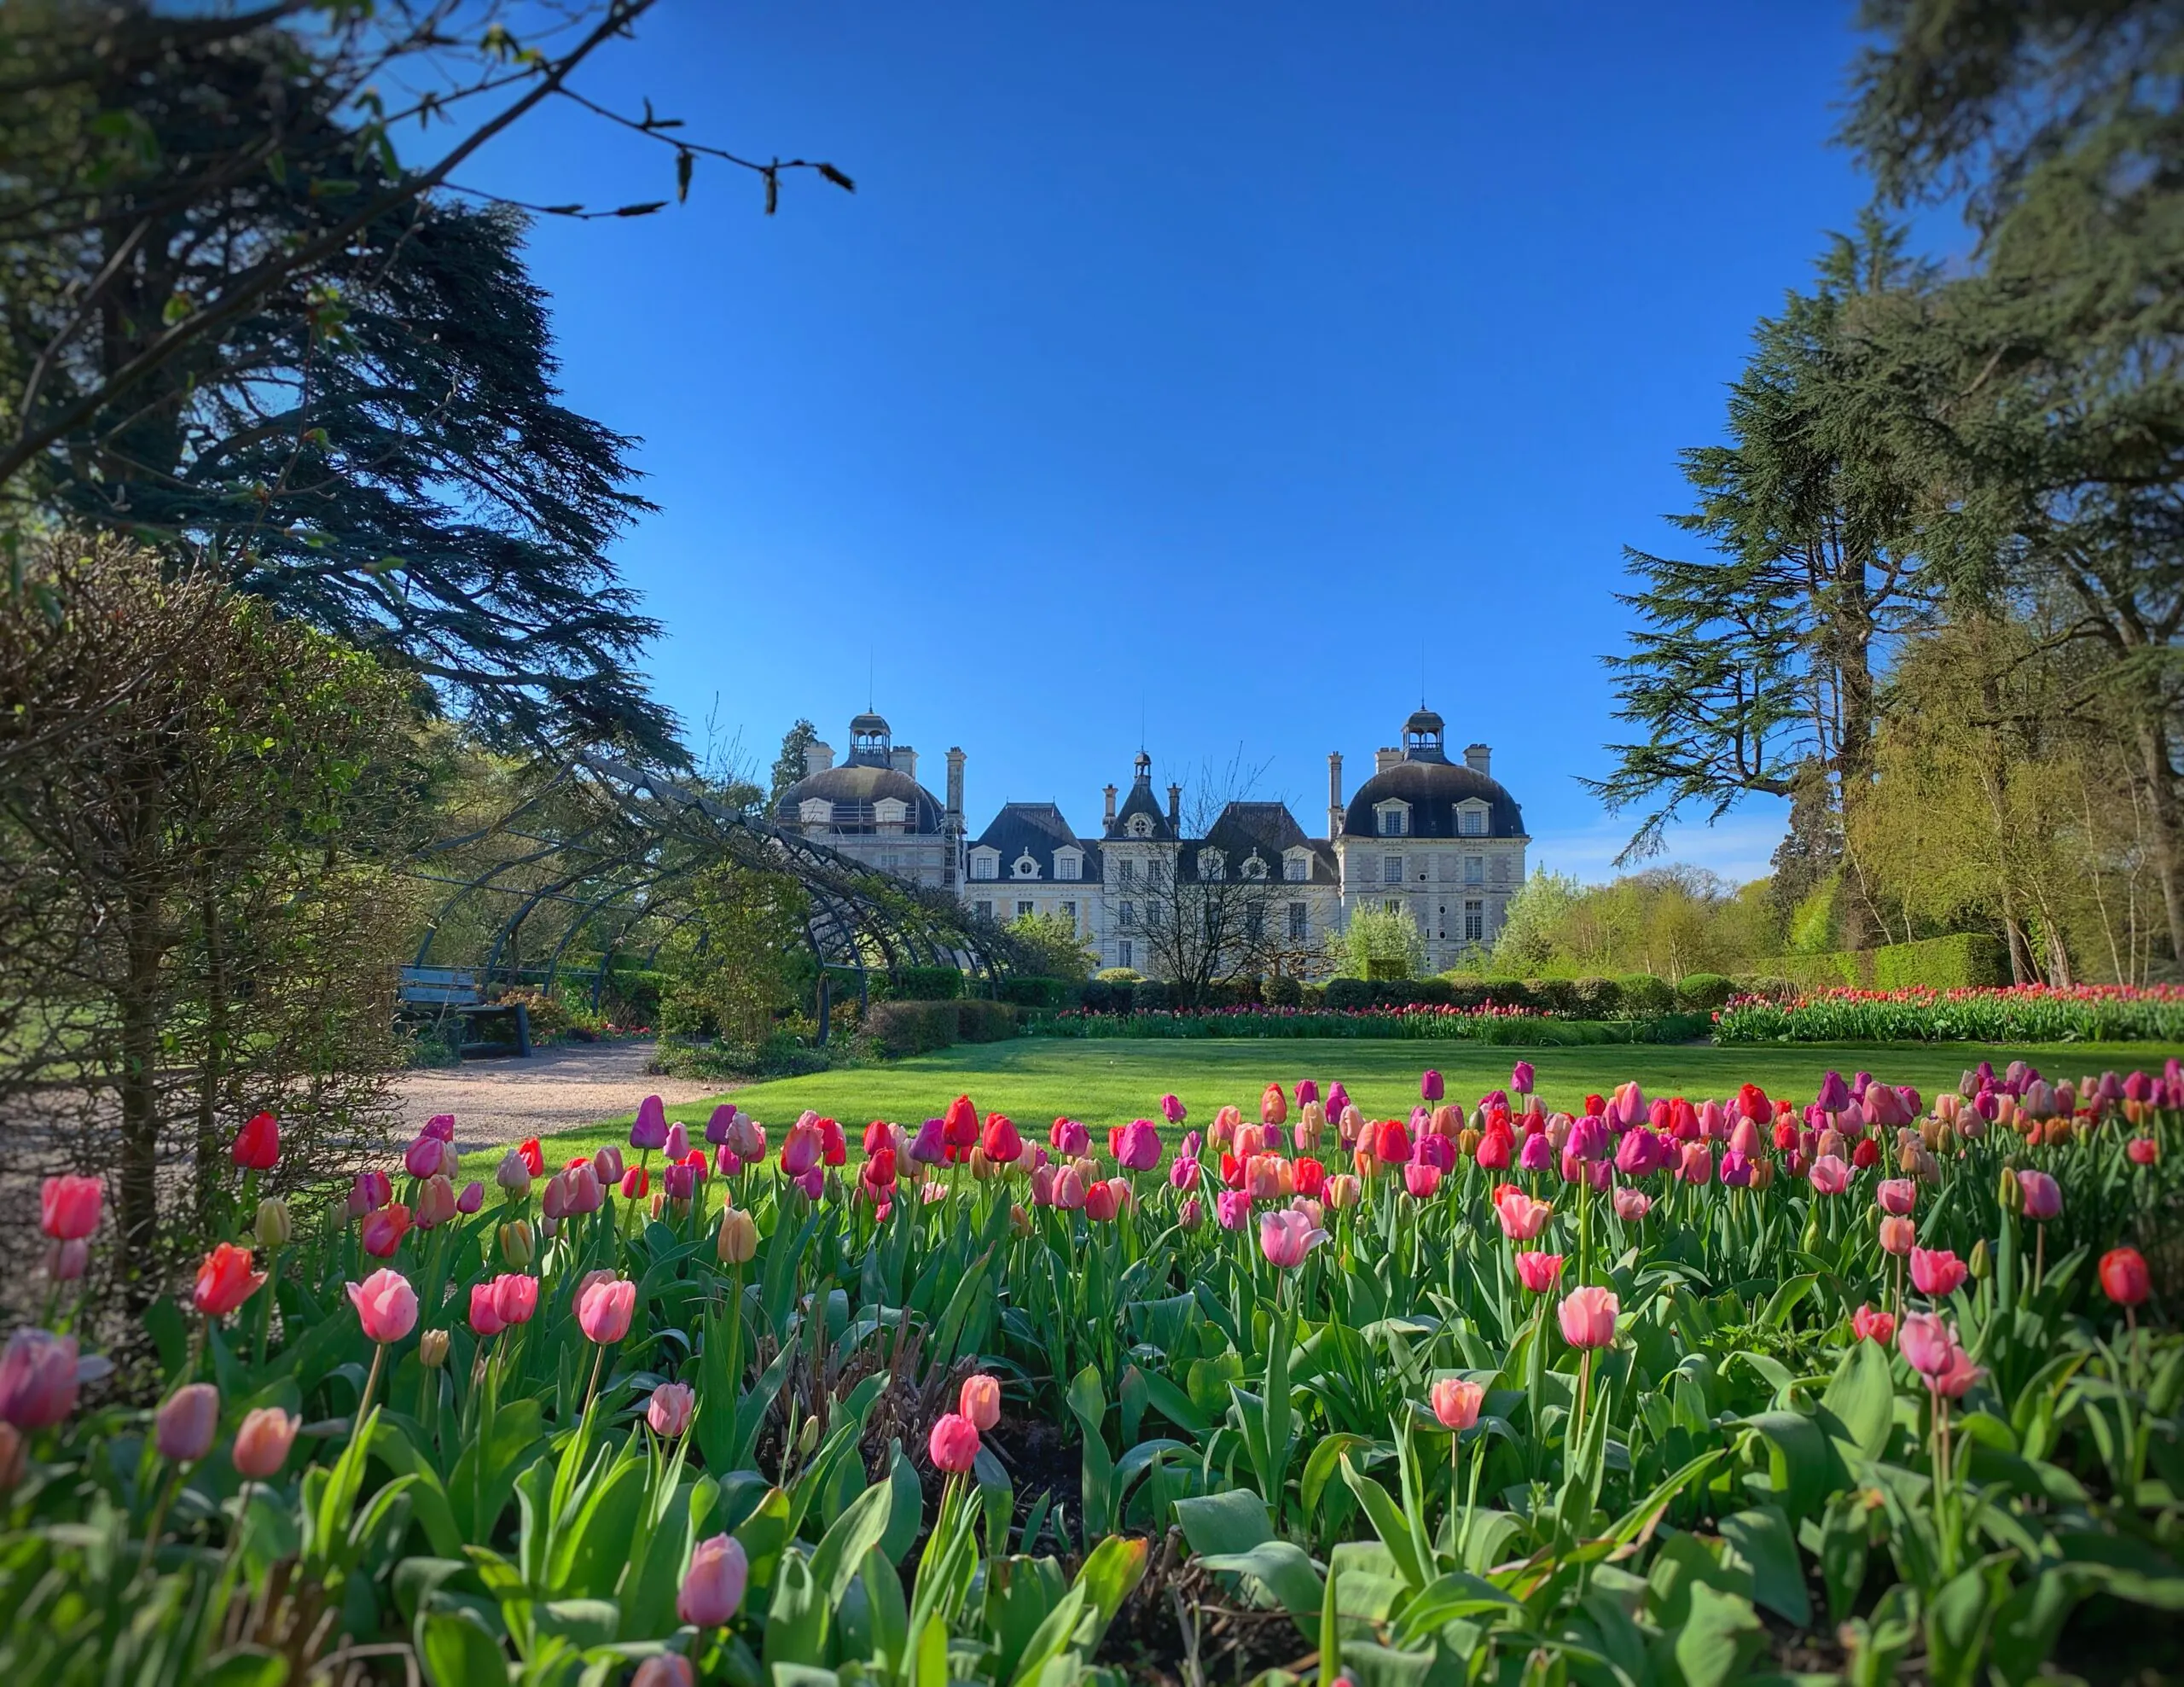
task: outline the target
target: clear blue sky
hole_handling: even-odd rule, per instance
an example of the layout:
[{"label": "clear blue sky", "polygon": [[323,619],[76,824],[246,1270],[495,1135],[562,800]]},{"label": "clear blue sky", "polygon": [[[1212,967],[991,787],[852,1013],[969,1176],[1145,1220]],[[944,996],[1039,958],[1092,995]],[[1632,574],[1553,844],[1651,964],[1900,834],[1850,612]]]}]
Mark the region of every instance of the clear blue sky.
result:
[{"label": "clear blue sky", "polygon": [[[1867,197],[1848,156],[1828,143],[1854,44],[1848,3],[1676,4],[728,4],[671,0],[579,84],[595,96],[688,119],[691,135],[752,154],[827,157],[858,179],[857,195],[792,177],[777,218],[760,217],[756,180],[701,164],[689,205],[644,220],[541,225],[530,249],[552,302],[572,403],[642,439],[647,492],[661,508],[619,547],[623,567],[666,628],[650,671],[701,748],[709,714],[764,765],[791,719],[808,715],[838,748],[868,689],[937,788],[942,750],[964,746],[974,828],[1005,799],[1056,800],[1083,832],[1145,736],[1161,782],[1242,757],[1317,830],[1329,749],[1345,751],[1351,791],[1424,689],[1457,744],[1483,739],[1526,814],[1536,864],[1601,876],[1623,835],[1575,780],[1604,770],[1612,700],[1597,657],[1622,643],[1621,547],[1679,544],[1659,516],[1683,506],[1677,450],[1714,439],[1750,332]],[[610,204],[665,194],[670,160],[570,111],[523,127],[466,178],[529,200]],[[1764,870],[1780,815],[1762,806],[1676,835],[1672,856],[1747,876]]]}]

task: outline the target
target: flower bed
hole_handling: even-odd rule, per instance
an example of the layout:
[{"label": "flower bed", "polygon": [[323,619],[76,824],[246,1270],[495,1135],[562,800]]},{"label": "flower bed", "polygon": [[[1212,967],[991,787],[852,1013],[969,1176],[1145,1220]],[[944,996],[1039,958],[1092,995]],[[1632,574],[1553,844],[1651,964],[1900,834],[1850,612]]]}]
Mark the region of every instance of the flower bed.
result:
[{"label": "flower bed", "polygon": [[1753,996],[1737,997],[1714,1015],[1714,1037],[1718,1043],[1970,1040],[1998,1043],[2152,1040],[2184,1042],[2184,987],[2089,986],[2065,988],[2024,986],[1998,989],[1830,990],[1786,1003]]},{"label": "flower bed", "polygon": [[775,1133],[723,1105],[695,1143],[650,1099],[620,1146],[553,1171],[532,1142],[460,1190],[448,1119],[321,1211],[255,1197],[282,1145],[264,1116],[237,1137],[232,1207],[189,1296],[151,1309],[157,1407],[87,1400],[72,1295],[107,1221],[97,1178],[47,1184],[50,1329],[14,1331],[0,1369],[0,1658],[25,1682],[263,1683],[330,1678],[584,1684],[1068,1684],[1153,1672],[1228,1680],[1314,1654],[1321,1679],[1723,1683],[1821,1665],[1872,1681],[1919,1657],[1926,1679],[2027,1681],[2078,1642],[2067,1620],[2087,1598],[2184,1608],[2184,1343],[2161,1324],[2135,1235],[2175,1234],[2184,1070],[2053,1084],[2021,1066],[1938,1097],[1831,1073],[1815,1098],[1647,1099],[1633,1084],[1549,1115],[1519,1061],[1507,1088],[1459,1108],[1430,1071],[1409,1117],[1374,1120],[1309,1081],[1193,1124],[1173,1096],[1107,1131],[1059,1118],[1040,1143],[961,1097],[922,1125],[849,1130],[808,1114]]},{"label": "flower bed", "polygon": [[1673,1014],[1649,1019],[1610,1021],[1571,1020],[1521,1007],[1414,1004],[1401,1007],[1341,1009],[1252,1006],[1199,1009],[1156,1010],[1117,1014],[1072,1009],[1038,1018],[1028,1028],[1032,1033],[1096,1038],[1401,1038],[1475,1042],[1517,1047],[1686,1041],[1705,1034],[1711,1021],[1705,1014]]}]

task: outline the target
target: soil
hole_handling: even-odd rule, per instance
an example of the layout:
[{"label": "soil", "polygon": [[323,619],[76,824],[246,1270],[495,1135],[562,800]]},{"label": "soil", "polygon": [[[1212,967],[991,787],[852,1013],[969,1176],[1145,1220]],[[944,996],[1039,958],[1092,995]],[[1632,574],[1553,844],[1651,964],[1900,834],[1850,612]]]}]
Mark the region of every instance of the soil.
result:
[{"label": "soil", "polygon": [[400,1075],[394,1086],[404,1124],[413,1135],[435,1114],[453,1114],[456,1121],[456,1147],[464,1153],[511,1146],[526,1138],[580,1130],[631,1114],[645,1096],[657,1093],[671,1107],[700,1101],[738,1087],[732,1081],[680,1079],[651,1072],[657,1044],[647,1040],[548,1046],[525,1058],[507,1057],[468,1061],[453,1067],[414,1070]]}]

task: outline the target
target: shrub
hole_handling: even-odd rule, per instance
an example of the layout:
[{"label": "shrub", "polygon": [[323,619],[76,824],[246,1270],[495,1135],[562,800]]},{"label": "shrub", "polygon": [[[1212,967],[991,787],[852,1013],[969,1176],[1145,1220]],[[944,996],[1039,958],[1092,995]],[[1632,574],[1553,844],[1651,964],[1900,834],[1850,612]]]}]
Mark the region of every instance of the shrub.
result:
[{"label": "shrub", "polygon": [[903,967],[897,969],[886,985],[886,994],[889,999],[902,1001],[934,1001],[958,999],[962,995],[964,980],[961,970],[952,967]]},{"label": "shrub", "polygon": [[1341,1012],[1362,1010],[1374,1005],[1374,985],[1368,980],[1348,978],[1339,978],[1332,980],[1326,986],[1323,997],[1324,1006],[1330,1011]]},{"label": "shrub", "polygon": [[1019,976],[1003,979],[995,986],[996,999],[1021,1007],[1052,1010],[1070,1006],[1081,986],[1064,978]]},{"label": "shrub", "polygon": [[1575,1017],[1604,1020],[1616,1016],[1622,1005],[1622,990],[1615,980],[1600,976],[1573,980],[1571,1012]]},{"label": "shrub", "polygon": [[1542,1006],[1531,987],[1523,980],[1509,977],[1490,977],[1483,980],[1486,1000],[1490,1005],[1536,1009]]},{"label": "shrub", "polygon": [[1008,1039],[1015,1034],[1018,1021],[1018,1010],[1008,1003],[967,998],[956,1003],[958,1038],[967,1043],[985,1043]]},{"label": "shrub", "polygon": [[1141,980],[1133,986],[1130,1010],[1135,1012],[1155,1011],[1167,1008],[1171,1002],[1171,992],[1165,981],[1148,979]]},{"label": "shrub", "polygon": [[1297,979],[1277,975],[1266,980],[1262,988],[1263,998],[1269,1006],[1295,1009],[1302,1004],[1304,988]]},{"label": "shrub", "polygon": [[1529,980],[1525,986],[1531,998],[1530,1005],[1544,1013],[1564,1017],[1575,1017],[1578,1010],[1578,992],[1576,980],[1561,978]]},{"label": "shrub", "polygon": [[1997,939],[1987,933],[1962,933],[1905,944],[1885,945],[1873,952],[1873,984],[1879,990],[1896,990],[1912,988],[1949,989],[1988,987],[2008,985],[2011,976],[2007,949]]},{"label": "shrub", "polygon": [[1708,1012],[1725,1005],[1735,989],[1733,981],[1725,975],[1710,973],[1688,974],[1677,984],[1675,993],[1677,1005],[1686,1010]]},{"label": "shrub", "polygon": [[1112,984],[1134,984],[1141,980],[1144,975],[1134,968],[1118,967],[1101,969],[1095,975],[1097,980]]},{"label": "shrub", "polygon": [[933,1001],[898,1000],[873,1003],[863,1019],[863,1033],[882,1055],[892,1057],[929,1052],[949,1047],[957,1039],[960,1009],[969,1004]]},{"label": "shrub", "polygon": [[1676,991],[1667,981],[1648,974],[1625,974],[1618,980],[1621,996],[1620,1012],[1629,1017],[1655,1017],[1672,1011],[1676,1005]]},{"label": "shrub", "polygon": [[[1087,1012],[1107,1013],[1127,1009],[1130,987],[1125,983],[1118,985],[1104,978],[1096,977],[1084,983],[1078,993],[1078,1005]],[[1118,1007],[1118,992],[1121,1003]]]},{"label": "shrub", "polygon": [[1443,986],[1447,992],[1445,999],[1449,1004],[1460,1008],[1475,1008],[1488,1005],[1490,995],[1490,988],[1485,980],[1479,978],[1440,978],[1432,981]]}]

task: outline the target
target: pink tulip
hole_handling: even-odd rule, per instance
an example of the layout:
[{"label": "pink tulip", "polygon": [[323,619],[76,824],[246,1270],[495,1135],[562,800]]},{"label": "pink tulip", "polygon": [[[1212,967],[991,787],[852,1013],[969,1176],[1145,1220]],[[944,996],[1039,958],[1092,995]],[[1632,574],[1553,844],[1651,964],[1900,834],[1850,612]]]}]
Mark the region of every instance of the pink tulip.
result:
[{"label": "pink tulip", "polygon": [[90,1259],[90,1243],[82,1237],[49,1243],[44,1257],[44,1267],[49,1277],[56,1282],[77,1281],[86,1274]]},{"label": "pink tulip", "polygon": [[410,1209],[402,1203],[391,1201],[366,1215],[360,1230],[360,1242],[365,1252],[375,1258],[392,1258],[410,1225]]},{"label": "pink tulip", "polygon": [[967,1417],[954,1412],[943,1415],[933,1426],[929,1437],[928,1450],[933,1465],[944,1472],[961,1474],[972,1469],[982,1445],[978,1427]]},{"label": "pink tulip", "polygon": [[1875,1187],[1875,1202],[1885,1213],[1899,1216],[1908,1215],[1914,1209],[1918,1185],[1914,1178],[1882,1179]]},{"label": "pink tulip", "polygon": [[2158,1158],[2158,1146],[2155,1139],[2149,1137],[2134,1137],[2126,1143],[2126,1155],[2131,1162],[2142,1166],[2153,1165]]},{"label": "pink tulip", "polygon": [[741,1605],[747,1583],[749,1565],[742,1544],[723,1533],[697,1543],[677,1599],[677,1611],[681,1621],[700,1629],[717,1627],[729,1622]]},{"label": "pink tulip", "polygon": [[392,1199],[391,1181],[386,1172],[375,1170],[358,1173],[353,1181],[347,1204],[348,1217],[361,1218],[386,1205]]},{"label": "pink tulip", "polygon": [[1905,1317],[1896,1339],[1899,1350],[1914,1369],[1930,1376],[1949,1369],[1951,1353],[1956,1345],[1952,1331],[1939,1316],[1928,1312],[1913,1312]]},{"label": "pink tulip", "polygon": [[1875,1310],[1868,1305],[1862,1305],[1852,1316],[1853,1333],[1857,1339],[1872,1341],[1885,1347],[1895,1333],[1896,1319],[1888,1312]]},{"label": "pink tulip", "polygon": [[636,1306],[636,1284],[629,1279],[616,1277],[593,1283],[581,1292],[577,1303],[578,1322],[585,1338],[602,1347],[623,1340],[630,1327]]},{"label": "pink tulip", "polygon": [[1728,1150],[1750,1161],[1763,1151],[1763,1145],[1757,1126],[1749,1118],[1740,1118],[1729,1131],[1728,1138]]},{"label": "pink tulip", "polygon": [[160,1405],[154,1417],[154,1442],[160,1457],[177,1463],[195,1463],[209,1454],[217,1434],[220,1403],[218,1390],[212,1383],[198,1382],[183,1386]]},{"label": "pink tulip", "polygon": [[983,1373],[975,1373],[965,1378],[959,1393],[959,1413],[982,1432],[991,1430],[999,1422],[1002,1404],[1000,1383],[995,1376]]},{"label": "pink tulip", "polygon": [[1188,1191],[1197,1187],[1201,1175],[1200,1163],[1195,1158],[1180,1157],[1170,1165],[1169,1178],[1171,1186],[1180,1191]]},{"label": "pink tulip", "polygon": [[1679,1175],[1687,1184],[1704,1186],[1712,1181],[1714,1168],[1711,1143],[1704,1141],[1683,1143],[1681,1149]]},{"label": "pink tulip", "polygon": [[1186,1197],[1178,1211],[1177,1222],[1180,1228],[1187,1233],[1194,1233],[1203,1226],[1205,1216],[1203,1201],[1195,1194]]},{"label": "pink tulip", "polygon": [[457,1197],[456,1208],[459,1213],[467,1215],[477,1213],[482,1207],[485,1195],[484,1185],[479,1180],[469,1181]]},{"label": "pink tulip", "polygon": [[641,1661],[630,1682],[630,1687],[696,1687],[696,1678],[689,1659],[678,1653],[657,1653]]},{"label": "pink tulip", "polygon": [[1565,1259],[1563,1255],[1538,1252],[1525,1252],[1515,1255],[1516,1273],[1524,1289],[1531,1293],[1543,1294],[1552,1290],[1557,1282]]},{"label": "pink tulip", "polygon": [[1953,1341],[1948,1353],[1946,1364],[1940,1370],[1926,1375],[1925,1379],[1927,1388],[1937,1397],[1960,1399],[1985,1373],[1984,1368],[1974,1365],[1968,1353]]},{"label": "pink tulip", "polygon": [[468,1311],[469,1321],[474,1334],[482,1339],[498,1334],[506,1327],[506,1321],[500,1314],[496,1284],[489,1280],[472,1284],[469,1291]]},{"label": "pink tulip", "polygon": [[49,1428],[64,1420],[73,1411],[78,1399],[79,1351],[76,1338],[26,1326],[11,1332],[0,1358],[0,1419],[25,1433]]},{"label": "pink tulip", "polygon": [[404,1166],[410,1177],[421,1180],[430,1178],[441,1172],[446,1146],[438,1137],[421,1135],[410,1144],[404,1153]]},{"label": "pink tulip", "polygon": [[457,1213],[456,1196],[450,1179],[444,1175],[436,1173],[427,1178],[419,1188],[414,1207],[415,1221],[420,1229],[428,1230],[455,1218]]},{"label": "pink tulip", "polygon": [[1934,1298],[1949,1295],[1965,1282],[1969,1275],[1968,1266],[1949,1250],[1932,1250],[1914,1248],[1910,1254],[1910,1271],[1914,1284],[1920,1294]]},{"label": "pink tulip", "polygon": [[1184,1122],[1187,1114],[1184,1105],[1176,1095],[1170,1093],[1161,1096],[1159,1108],[1164,1118],[1171,1125],[1180,1125]]},{"label": "pink tulip", "polygon": [[1429,1392],[1430,1405],[1438,1422],[1445,1428],[1460,1433],[1476,1425],[1485,1391],[1481,1384],[1461,1378],[1443,1378],[1433,1382]]},{"label": "pink tulip", "polygon": [[[1554,1163],[1554,1149],[1545,1134],[1526,1135],[1519,1154],[1519,1167],[1530,1173],[1548,1170]],[[1480,1164],[1484,1165],[1484,1144],[1482,1143]]]},{"label": "pink tulip", "polygon": [[1134,1171],[1150,1169],[1159,1165],[1162,1156],[1162,1148],[1157,1130],[1149,1120],[1137,1120],[1124,1126],[1120,1136],[1116,1158],[1124,1169]]},{"label": "pink tulip", "polygon": [[102,1179],[93,1177],[63,1175],[45,1178],[41,1191],[41,1228],[47,1236],[60,1242],[87,1238],[96,1229],[102,1212],[104,1188]]},{"label": "pink tulip", "polygon": [[1564,1338],[1573,1348],[1589,1349],[1606,1347],[1613,1341],[1619,1306],[1617,1296],[1607,1289],[1593,1284],[1575,1289],[1562,1300],[1557,1312]]},{"label": "pink tulip", "polygon": [[245,1415],[235,1435],[230,1457],[238,1474],[247,1480],[267,1480],[276,1475],[285,1463],[302,1420],[276,1406],[253,1410]]},{"label": "pink tulip", "polygon": [[1089,1128],[1081,1122],[1059,1117],[1049,1130],[1049,1143],[1058,1155],[1066,1158],[1075,1158],[1089,1153],[1090,1140]]},{"label": "pink tulip", "polygon": [[1505,1236],[1514,1241],[1531,1241],[1540,1236],[1553,1210],[1549,1203],[1534,1200],[1512,1189],[1496,1202],[1497,1218]]},{"label": "pink tulip", "polygon": [[1843,1160],[1833,1155],[1824,1154],[1815,1160],[1809,1174],[1811,1185],[1816,1194],[1833,1195],[1844,1193],[1849,1186],[1851,1169]]},{"label": "pink tulip", "polygon": [[1636,1222],[1644,1219],[1649,1212],[1653,1203],[1650,1196],[1641,1191],[1619,1185],[1613,1193],[1613,1210],[1618,1219],[1626,1223]]},{"label": "pink tulip", "polygon": [[1251,1198],[1246,1192],[1240,1190],[1222,1190],[1216,1198],[1216,1214],[1217,1222],[1222,1228],[1233,1230],[1243,1229],[1249,1221],[1251,1211]]},{"label": "pink tulip", "polygon": [[2062,1204],[2061,1192],[2057,1180],[2048,1173],[2035,1170],[2019,1170],[2017,1174],[2022,1196],[2024,1216],[2037,1222],[2052,1220],[2059,1215]]},{"label": "pink tulip", "polygon": [[1414,1161],[1406,1165],[1404,1172],[1406,1187],[1409,1195],[1420,1200],[1431,1199],[1437,1192],[1443,1173],[1439,1166],[1420,1161]]},{"label": "pink tulip", "polygon": [[399,1341],[408,1335],[416,1324],[420,1311],[418,1297],[409,1280],[396,1270],[383,1269],[371,1274],[362,1283],[348,1283],[346,1289],[368,1339],[380,1345]]},{"label": "pink tulip", "polygon": [[1080,1210],[1086,1205],[1088,1194],[1085,1178],[1075,1163],[1057,1167],[1053,1179],[1053,1205],[1063,1210]]},{"label": "pink tulip", "polygon": [[1916,1225],[1908,1217],[1885,1214],[1879,1221],[1879,1239],[1885,1252],[1892,1256],[1903,1257],[1912,1253],[1916,1241]]},{"label": "pink tulip", "polygon": [[669,1440],[682,1436],[688,1428],[694,1412],[695,1392],[688,1385],[677,1382],[657,1385],[648,1399],[646,1420],[655,1434]]},{"label": "pink tulip", "polygon": [[663,1146],[664,1154],[671,1160],[678,1161],[685,1159],[690,1151],[690,1143],[687,1126],[680,1120],[669,1125]]},{"label": "pink tulip", "polygon": [[1300,1267],[1312,1248],[1327,1238],[1327,1233],[1315,1225],[1307,1215],[1292,1208],[1265,1213],[1260,1219],[1260,1242],[1263,1253],[1271,1264],[1282,1270]]}]

